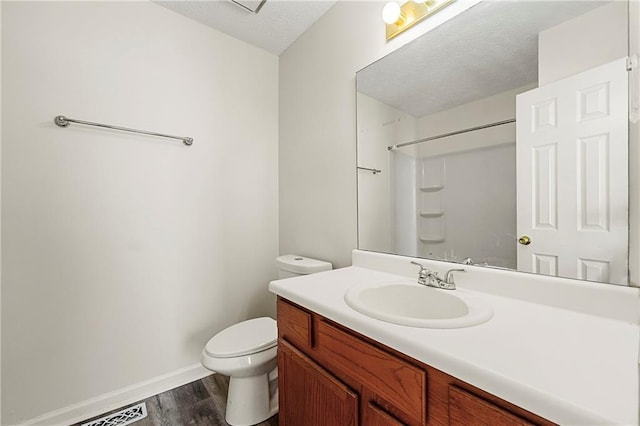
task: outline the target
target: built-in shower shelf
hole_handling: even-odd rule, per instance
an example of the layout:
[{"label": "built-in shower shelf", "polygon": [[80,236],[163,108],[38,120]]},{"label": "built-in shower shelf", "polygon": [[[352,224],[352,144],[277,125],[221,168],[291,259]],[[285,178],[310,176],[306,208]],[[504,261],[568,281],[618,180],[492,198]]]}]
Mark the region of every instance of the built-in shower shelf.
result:
[{"label": "built-in shower shelf", "polygon": [[442,190],[444,187],[444,185],[432,185],[428,186],[422,186],[419,188],[421,192],[436,192]]},{"label": "built-in shower shelf", "polygon": [[424,211],[420,213],[420,216],[424,218],[433,218],[440,217],[444,215],[444,211],[440,210],[436,210],[432,211]]},{"label": "built-in shower shelf", "polygon": [[442,236],[431,236],[427,237],[420,237],[419,240],[423,243],[431,244],[434,243],[441,243],[445,241],[445,238]]}]

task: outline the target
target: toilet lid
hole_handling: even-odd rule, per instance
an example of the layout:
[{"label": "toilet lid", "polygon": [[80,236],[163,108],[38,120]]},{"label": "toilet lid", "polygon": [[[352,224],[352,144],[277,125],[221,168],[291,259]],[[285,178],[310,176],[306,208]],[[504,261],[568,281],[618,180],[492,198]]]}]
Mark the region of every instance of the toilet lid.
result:
[{"label": "toilet lid", "polygon": [[272,347],[276,345],[277,339],[277,330],[276,321],[268,317],[263,317],[240,322],[223,330],[210,339],[205,348],[207,355],[214,357],[225,358],[246,355],[259,352]]}]

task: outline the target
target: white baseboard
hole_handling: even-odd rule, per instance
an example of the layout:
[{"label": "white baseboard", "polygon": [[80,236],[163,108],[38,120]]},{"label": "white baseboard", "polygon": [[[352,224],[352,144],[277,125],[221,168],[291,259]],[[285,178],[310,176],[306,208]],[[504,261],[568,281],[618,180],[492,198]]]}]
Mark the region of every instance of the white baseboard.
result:
[{"label": "white baseboard", "polygon": [[41,426],[49,426],[70,425],[133,403],[197,380],[201,379],[213,373],[199,364],[194,365],[171,372],[140,383],[111,392],[44,414],[21,423],[26,426],[36,425]]}]

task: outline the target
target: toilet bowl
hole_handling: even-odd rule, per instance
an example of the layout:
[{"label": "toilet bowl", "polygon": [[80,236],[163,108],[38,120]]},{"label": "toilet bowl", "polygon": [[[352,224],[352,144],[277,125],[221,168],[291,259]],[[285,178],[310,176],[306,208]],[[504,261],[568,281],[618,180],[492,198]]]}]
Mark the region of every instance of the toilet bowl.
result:
[{"label": "toilet bowl", "polygon": [[[201,359],[202,365],[210,370],[230,377],[225,417],[228,424],[235,426],[248,426],[257,424],[278,413],[277,364],[277,332],[276,321],[267,317],[261,317],[240,322],[221,331],[209,340],[202,352]],[[330,263],[294,255],[279,256],[277,262],[280,278],[284,278],[308,274],[333,269]]]},{"label": "toilet bowl", "polygon": [[277,333],[276,322],[272,318],[262,317],[241,322],[225,329],[209,340],[202,353],[201,358],[202,365],[213,371],[230,377],[225,418],[228,423],[235,426],[247,426],[262,422],[277,413],[278,407],[277,386],[271,386],[274,390],[270,391],[269,382],[277,379]]}]

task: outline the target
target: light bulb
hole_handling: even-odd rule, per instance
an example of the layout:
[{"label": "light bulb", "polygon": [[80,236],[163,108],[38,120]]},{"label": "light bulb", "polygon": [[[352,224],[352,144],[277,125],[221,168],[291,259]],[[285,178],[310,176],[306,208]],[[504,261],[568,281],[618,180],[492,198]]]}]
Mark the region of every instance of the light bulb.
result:
[{"label": "light bulb", "polygon": [[384,7],[382,11],[382,18],[385,23],[389,24],[393,24],[397,22],[400,18],[401,14],[401,10],[399,5],[395,2],[388,2]]}]

